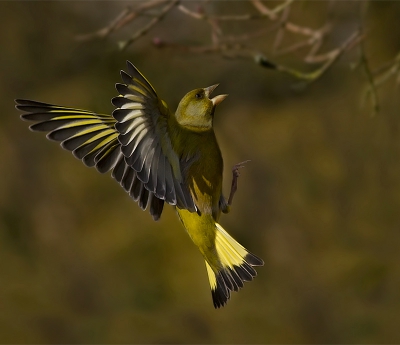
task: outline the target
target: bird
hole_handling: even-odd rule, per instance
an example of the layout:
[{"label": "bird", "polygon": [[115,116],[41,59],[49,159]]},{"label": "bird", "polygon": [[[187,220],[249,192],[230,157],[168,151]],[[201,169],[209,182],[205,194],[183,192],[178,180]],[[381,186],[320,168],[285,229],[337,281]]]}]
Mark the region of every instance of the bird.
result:
[{"label": "bird", "polygon": [[229,213],[237,186],[239,171],[246,162],[236,164],[232,169],[232,182],[229,198],[225,198],[222,192],[223,168],[223,158],[213,128],[215,109],[228,95],[210,96],[218,84],[190,91],[180,101],[175,113],[169,109],[167,103],[160,98],[151,84],[131,62],[127,61],[126,72],[121,70],[122,83],[115,84],[119,95],[111,99],[115,109],[111,115],[24,99],[16,99],[16,108],[22,112],[20,119],[33,122],[29,130],[47,133],[47,139],[60,142],[61,147],[70,151],[88,167],[94,167],[101,173],[111,172],[112,176],[144,211],[147,207],[154,220],[160,219],[165,203],[172,205],[188,234],[204,258],[211,291],[213,304],[216,309],[225,306],[232,292],[241,289],[246,281],[251,281],[258,274],[253,266],[263,266],[263,260],[243,247],[219,224],[220,213]]}]

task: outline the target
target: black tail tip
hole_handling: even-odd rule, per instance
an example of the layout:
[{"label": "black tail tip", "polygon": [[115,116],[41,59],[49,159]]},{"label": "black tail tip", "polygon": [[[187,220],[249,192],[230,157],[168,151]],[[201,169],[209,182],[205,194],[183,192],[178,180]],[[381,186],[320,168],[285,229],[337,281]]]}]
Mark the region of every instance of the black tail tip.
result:
[{"label": "black tail tip", "polygon": [[259,257],[254,254],[250,253],[248,253],[245,257],[245,261],[252,266],[262,266],[264,265],[264,261]]},{"label": "black tail tip", "polygon": [[227,303],[230,297],[230,293],[229,290],[225,289],[220,285],[217,285],[216,289],[211,291],[212,295],[213,304],[215,309],[218,309],[225,306]]},{"label": "black tail tip", "polygon": [[215,310],[225,306],[230,298],[231,291],[238,291],[244,286],[244,282],[251,281],[256,277],[257,273],[252,266],[261,266],[264,264],[263,260],[253,254],[249,253],[245,258],[245,260],[242,265],[238,266],[233,266],[233,268],[226,268],[221,270],[215,274],[217,283],[216,286],[211,289],[213,303]]}]

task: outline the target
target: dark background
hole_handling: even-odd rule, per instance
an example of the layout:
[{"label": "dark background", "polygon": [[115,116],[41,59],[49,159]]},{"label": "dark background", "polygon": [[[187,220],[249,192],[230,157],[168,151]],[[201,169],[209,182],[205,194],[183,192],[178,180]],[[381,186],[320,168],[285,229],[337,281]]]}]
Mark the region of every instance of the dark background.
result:
[{"label": "dark background", "polygon": [[[206,43],[210,38],[201,23],[174,12],[147,35],[122,52],[117,49],[117,40],[129,37],[134,28],[128,27],[105,40],[77,42],[74,36],[100,29],[122,10],[129,2],[8,2],[0,3],[0,299],[0,343],[400,343],[400,232],[399,91],[394,78],[378,89],[382,110],[372,118],[369,102],[360,106],[367,79],[361,69],[350,67],[358,58],[357,48],[348,52],[316,82],[301,90],[292,89],[298,81],[287,75],[262,68],[247,60],[229,60],[213,55],[190,54],[172,49],[157,49],[150,43],[153,37],[170,38],[187,44]],[[101,176],[37,133],[31,133],[14,108],[14,98],[26,98],[102,112],[112,112],[111,98],[117,94],[114,87],[128,58],[139,68],[173,110],[187,90],[219,83],[218,93],[229,93],[228,97],[216,112],[215,128],[225,160],[225,195],[229,191],[231,165],[247,159],[252,160],[242,171],[232,213],[221,218],[222,225],[245,246],[265,260],[255,281],[247,284],[221,311],[213,308],[203,259],[188,237],[171,207],[166,207],[160,222],[153,222],[147,211],[143,213],[110,176]],[[377,65],[393,58],[400,49],[399,2],[371,2],[367,17],[368,38],[366,48],[371,63]],[[330,44],[339,44],[358,25],[354,2],[338,2],[337,25],[330,38]],[[311,2],[292,10],[301,23],[317,27],[321,3]],[[247,11],[246,3],[236,2],[223,11]],[[281,61],[303,69],[294,54]]]}]

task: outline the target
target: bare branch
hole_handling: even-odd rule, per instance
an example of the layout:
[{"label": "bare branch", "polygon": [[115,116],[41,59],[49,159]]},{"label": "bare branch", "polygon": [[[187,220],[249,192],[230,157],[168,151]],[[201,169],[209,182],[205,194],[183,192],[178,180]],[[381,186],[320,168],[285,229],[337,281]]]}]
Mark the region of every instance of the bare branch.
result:
[{"label": "bare branch", "polygon": [[206,19],[206,16],[202,13],[190,11],[187,7],[180,4],[177,8],[183,13],[195,19],[202,20]]},{"label": "bare branch", "polygon": [[161,5],[171,0],[154,0],[144,3],[133,10],[129,7],[125,8],[115,19],[111,21],[109,25],[93,33],[85,34],[76,36],[76,40],[84,41],[96,38],[103,38],[109,35],[113,32],[123,27],[131,22],[138,17],[143,13],[148,10]]},{"label": "bare branch", "polygon": [[[382,66],[378,69],[372,72],[374,76],[375,80],[375,84],[378,86],[382,84],[388,80],[391,77],[397,74],[400,70],[400,53],[398,53],[394,59],[393,59],[388,63]],[[376,75],[380,75],[379,77]]]},{"label": "bare branch", "polygon": [[379,113],[380,107],[379,99],[376,86],[373,75],[370,68],[367,56],[366,55],[364,45],[362,42],[360,45],[360,56],[361,64],[367,77],[368,85],[365,92],[364,91],[363,104],[364,104],[366,99],[370,97],[373,108],[373,110],[372,115],[375,115]]},{"label": "bare branch", "polygon": [[[178,42],[169,42],[160,38],[153,38],[154,45],[159,48],[168,48],[194,54],[216,54],[224,58],[233,59],[252,59],[262,67],[271,69],[291,75],[308,83],[315,81],[323,75],[344,53],[360,43],[364,37],[359,31],[354,32],[338,47],[334,47],[326,53],[319,53],[327,35],[333,30],[335,24],[331,11],[332,3],[327,4],[328,14],[321,26],[315,29],[310,26],[298,24],[291,18],[292,8],[295,4],[295,0],[283,0],[273,8],[269,7],[270,3],[259,0],[251,0],[247,2],[251,7],[248,13],[238,14],[225,14],[211,15],[205,10],[208,0],[203,0],[203,4],[195,10],[190,9],[183,1],[175,0],[153,0],[142,3],[134,9],[127,8],[105,27],[94,33],[80,36],[79,39],[88,39],[107,36],[132,22],[139,17],[151,18],[127,40],[119,43],[120,48],[124,49],[158,25],[167,13],[176,8],[179,12],[192,19],[202,21],[209,26],[210,38],[207,43],[195,46],[182,44]],[[291,53],[302,54],[302,62],[306,64],[321,64],[318,68],[309,73],[305,73],[266,58],[260,47],[252,47],[251,38],[263,37],[269,35],[275,35],[271,51],[276,57]],[[367,60],[363,51],[363,65],[369,77],[370,91],[374,94],[373,98],[377,99],[375,87],[395,75],[400,75],[400,57],[396,59],[379,73],[380,77],[377,79],[371,71]],[[229,26],[224,26],[222,22],[233,21],[239,22],[254,21],[261,22],[255,31],[235,35],[229,34]],[[283,38],[287,33],[298,35],[299,39],[287,47],[282,47]],[[148,11],[156,9],[156,13]]]},{"label": "bare branch", "polygon": [[245,21],[253,19],[261,19],[267,16],[262,15],[253,14],[235,15],[231,15],[213,16],[209,16],[203,13],[194,12],[190,10],[185,6],[181,4],[177,7],[181,12],[195,19],[202,20],[208,20],[231,21]]},{"label": "bare branch", "polygon": [[296,25],[290,22],[283,23],[283,28],[293,33],[300,34],[300,35],[309,36],[308,40],[298,42],[286,48],[282,49],[275,54],[277,55],[281,55],[289,53],[294,52],[302,48],[307,46],[311,46],[310,50],[304,61],[308,63],[312,63],[313,57],[314,55],[319,49],[322,44],[323,40],[327,33],[331,31],[331,23],[326,23],[319,29],[315,30],[307,27],[301,26]]},{"label": "bare branch", "polygon": [[273,21],[277,19],[277,15],[280,11],[281,12],[290,6],[294,1],[295,0],[287,0],[285,1],[281,4],[277,6],[273,9],[272,10],[267,7],[259,0],[250,0],[254,7],[262,14],[267,16]]},{"label": "bare branch", "polygon": [[126,41],[123,41],[119,43],[119,47],[121,50],[125,49],[136,40],[142,36],[143,36],[149,32],[157,23],[161,21],[168,12],[175,6],[179,3],[179,0],[174,0],[167,2],[167,5],[162,9],[160,13],[150,20],[144,27],[139,30]]},{"label": "bare branch", "polygon": [[261,1],[262,0],[250,0],[250,1],[257,10],[264,15],[268,16],[271,20],[276,20],[276,13],[265,6]]},{"label": "bare branch", "polygon": [[279,24],[279,28],[277,33],[275,39],[273,46],[273,51],[275,55],[277,51],[277,50],[281,43],[282,42],[285,31],[285,28],[287,20],[289,15],[290,7],[287,7],[283,12]]},{"label": "bare branch", "polygon": [[[209,16],[204,13],[201,13],[192,11],[185,6],[181,4],[177,7],[181,12],[195,19],[202,20],[207,20],[212,19],[210,20],[227,21],[244,21],[258,19],[264,19],[268,18],[274,20],[277,14],[282,11],[290,5],[295,0],[287,0],[282,4],[271,10],[268,9],[258,1],[255,1],[256,3],[258,2],[259,4],[254,6],[259,10],[259,14],[254,14],[232,15]],[[254,4],[254,0],[252,3]],[[261,6],[263,6],[263,10]]]},{"label": "bare branch", "polygon": [[[365,75],[366,75],[368,84],[365,91],[362,103],[365,104],[366,99],[370,98],[372,106],[372,114],[370,115],[375,115],[379,113],[380,107],[379,97],[377,91],[376,85],[374,79],[374,78],[366,53],[365,49],[364,42],[361,42],[359,46],[360,58],[360,64],[363,68]],[[361,8],[360,15],[360,31],[364,31],[364,23],[368,4],[365,2]]]},{"label": "bare branch", "polygon": [[354,46],[355,42],[359,42],[362,38],[359,31],[356,31],[338,48],[331,51],[325,54],[315,57],[315,61],[326,61],[321,67],[314,71],[310,73],[304,73],[300,71],[278,64],[272,63],[262,56],[257,56],[255,61],[259,64],[264,67],[271,68],[271,65],[275,67],[276,70],[284,72],[289,74],[299,79],[305,80],[309,82],[313,82],[320,78],[334,62],[338,60],[343,53],[349,49]]},{"label": "bare branch", "polygon": [[[107,36],[113,32],[114,31],[121,27],[120,23],[124,21],[126,21],[128,14],[132,14],[131,9],[128,7],[123,10],[113,21],[111,21],[109,25],[93,33],[79,35],[75,38],[80,41],[85,41],[90,40],[97,37],[98,38],[103,38]],[[132,20],[134,19],[133,17]]]}]

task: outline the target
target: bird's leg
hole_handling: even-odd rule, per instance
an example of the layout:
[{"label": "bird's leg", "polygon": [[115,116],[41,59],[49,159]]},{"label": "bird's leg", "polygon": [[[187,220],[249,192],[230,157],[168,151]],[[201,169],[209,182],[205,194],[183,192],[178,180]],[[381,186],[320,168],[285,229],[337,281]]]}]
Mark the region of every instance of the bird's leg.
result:
[{"label": "bird's leg", "polygon": [[232,174],[233,176],[231,185],[231,189],[230,194],[228,200],[228,205],[231,206],[232,204],[233,198],[235,193],[237,189],[237,182],[239,175],[240,177],[239,169],[244,167],[246,163],[247,163],[251,160],[248,160],[241,162],[234,165],[232,169]]},{"label": "bird's leg", "polygon": [[221,202],[221,206],[222,212],[227,213],[230,211],[230,207],[232,204],[234,195],[237,190],[237,182],[239,175],[240,177],[239,169],[244,167],[246,163],[250,161],[251,160],[248,160],[241,162],[234,165],[232,169],[232,180],[230,193],[227,203],[225,199],[224,202]]}]

